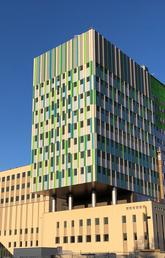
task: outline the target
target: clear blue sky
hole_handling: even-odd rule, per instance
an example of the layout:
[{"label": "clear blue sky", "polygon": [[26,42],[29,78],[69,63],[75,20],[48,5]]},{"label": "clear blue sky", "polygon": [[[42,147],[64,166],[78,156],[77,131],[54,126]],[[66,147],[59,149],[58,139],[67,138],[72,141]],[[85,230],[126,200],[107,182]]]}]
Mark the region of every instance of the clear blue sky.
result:
[{"label": "clear blue sky", "polygon": [[165,0],[76,0],[1,0],[0,3],[0,171],[6,169],[28,164],[30,163],[31,135],[31,117],[32,95],[32,68],[33,58],[41,53],[58,45],[73,37],[74,34],[78,34],[85,31],[90,27],[94,28],[114,43],[140,64],[145,64],[154,75],[165,83]]}]

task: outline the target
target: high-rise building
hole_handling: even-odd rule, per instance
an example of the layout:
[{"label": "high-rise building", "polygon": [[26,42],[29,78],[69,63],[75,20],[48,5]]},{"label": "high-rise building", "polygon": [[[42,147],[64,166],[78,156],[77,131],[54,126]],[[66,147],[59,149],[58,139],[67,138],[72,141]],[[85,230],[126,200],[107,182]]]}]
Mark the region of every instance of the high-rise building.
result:
[{"label": "high-rise building", "polygon": [[34,59],[33,94],[32,140],[31,165],[0,173],[0,250],[9,256],[8,252],[13,253],[15,248],[15,257],[31,257],[34,253],[38,257],[57,254],[60,249],[53,249],[61,246],[64,255],[66,249],[78,254],[114,252],[124,254],[142,249],[165,251],[165,179],[165,85],[152,76],[146,67],[138,65],[135,61],[93,29],[86,32],[47,52]]},{"label": "high-rise building", "polygon": [[154,199],[159,199],[159,177],[157,172],[156,155],[156,140],[155,125],[164,127],[164,116],[156,115],[162,111],[154,109],[154,103],[160,102],[159,94],[155,96],[155,87],[164,90],[164,86],[149,74],[147,68],[139,65],[93,29],[92,29],[53,49],[34,59],[33,104],[32,149],[32,165],[33,191],[57,190],[67,186],[68,192],[72,191],[71,187],[79,185],[85,193],[86,186],[97,189],[101,187],[104,191],[107,186],[114,191],[119,190],[119,198],[122,194],[135,193]]}]

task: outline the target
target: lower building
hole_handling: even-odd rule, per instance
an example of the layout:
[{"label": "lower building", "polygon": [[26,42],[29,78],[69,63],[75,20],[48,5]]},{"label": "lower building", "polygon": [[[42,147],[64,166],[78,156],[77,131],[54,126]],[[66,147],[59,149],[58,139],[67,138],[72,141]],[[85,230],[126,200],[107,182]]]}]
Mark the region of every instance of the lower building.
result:
[{"label": "lower building", "polygon": [[[132,253],[138,250],[153,250],[158,249],[165,252],[165,204],[147,200],[145,201],[133,202],[127,198],[117,201],[116,205],[111,201],[107,202],[107,198],[102,197],[96,194],[95,205],[93,205],[93,189],[91,192],[91,200],[87,192],[91,189],[86,189],[86,196],[81,196],[79,202],[75,199],[72,204],[69,202],[70,196],[66,199],[62,199],[62,195],[56,198],[56,206],[53,198],[48,195],[31,193],[30,176],[30,166],[21,167],[1,172],[0,176],[0,248],[3,253],[0,257],[9,257],[9,252],[12,258],[15,249],[20,250],[29,249],[36,250],[36,248],[47,248],[53,251],[59,248],[64,252],[67,250],[77,254],[111,253],[122,254]],[[105,194],[108,195],[108,189]],[[99,190],[98,194],[102,193]]]}]

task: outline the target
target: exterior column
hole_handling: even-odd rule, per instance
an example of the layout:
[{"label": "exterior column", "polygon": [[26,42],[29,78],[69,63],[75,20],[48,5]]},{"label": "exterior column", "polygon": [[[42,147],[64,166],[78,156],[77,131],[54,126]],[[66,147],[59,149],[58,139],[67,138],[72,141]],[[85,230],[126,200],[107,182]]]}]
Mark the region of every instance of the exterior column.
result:
[{"label": "exterior column", "polygon": [[52,212],[55,212],[56,210],[56,197],[54,196],[52,196]]},{"label": "exterior column", "polygon": [[114,206],[117,202],[117,191],[116,187],[113,187],[112,192],[112,203]]},{"label": "exterior column", "polygon": [[71,193],[70,193],[68,198],[68,202],[69,210],[72,210],[73,204],[73,198]]},{"label": "exterior column", "polygon": [[96,207],[96,191],[94,190],[92,190],[92,207]]}]

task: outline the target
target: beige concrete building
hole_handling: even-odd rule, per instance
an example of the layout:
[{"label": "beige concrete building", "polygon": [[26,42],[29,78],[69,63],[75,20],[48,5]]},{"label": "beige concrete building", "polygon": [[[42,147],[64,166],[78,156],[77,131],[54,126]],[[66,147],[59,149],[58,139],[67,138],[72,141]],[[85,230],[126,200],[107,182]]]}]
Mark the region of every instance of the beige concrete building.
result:
[{"label": "beige concrete building", "polygon": [[30,165],[25,166],[0,172],[0,242],[7,249],[12,253],[15,247],[28,247],[41,246],[41,234],[40,217],[45,213],[43,212],[48,212],[49,202],[48,197],[39,194],[31,193],[30,174]]},{"label": "beige concrete building", "polygon": [[143,249],[149,249],[153,250],[158,249],[165,252],[165,205],[150,201],[127,203],[112,205],[108,205],[105,203],[96,203],[96,207],[74,207],[70,211],[67,206],[58,205],[59,209],[66,208],[62,211],[52,211],[52,205],[49,196],[36,194],[31,192],[30,177],[30,166],[21,167],[1,172],[0,177],[0,243],[13,254],[14,248],[55,247],[62,247],[63,250],[69,250],[76,254],[99,253],[109,253],[114,252],[119,254],[124,253],[128,253]]}]

